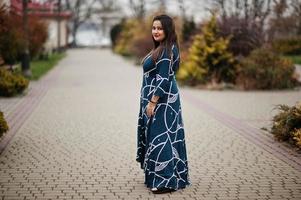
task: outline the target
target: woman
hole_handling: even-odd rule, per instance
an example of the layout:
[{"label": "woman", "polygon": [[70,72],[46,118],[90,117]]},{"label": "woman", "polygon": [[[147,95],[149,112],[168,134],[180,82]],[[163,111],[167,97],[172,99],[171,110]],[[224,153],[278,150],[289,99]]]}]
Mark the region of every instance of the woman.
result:
[{"label": "woman", "polygon": [[152,37],[154,45],[153,49],[143,60],[143,81],[141,90],[139,118],[138,123],[138,143],[137,156],[136,160],[141,163],[141,167],[145,173],[145,185],[150,188],[153,193],[162,193],[174,191],[185,187],[189,184],[187,157],[186,152],[183,123],[182,118],[180,100],[175,74],[179,67],[180,59],[176,32],[172,18],[166,15],[160,15],[153,18],[152,33]]}]

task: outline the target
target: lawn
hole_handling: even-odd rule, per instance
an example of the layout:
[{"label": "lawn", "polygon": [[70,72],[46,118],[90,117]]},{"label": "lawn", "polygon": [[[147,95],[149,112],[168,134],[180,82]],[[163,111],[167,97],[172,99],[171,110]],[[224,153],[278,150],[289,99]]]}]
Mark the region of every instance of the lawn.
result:
[{"label": "lawn", "polygon": [[301,55],[295,55],[291,56],[285,56],[285,57],[290,59],[296,64],[297,64],[301,65]]},{"label": "lawn", "polygon": [[37,80],[44,75],[51,69],[64,57],[65,57],[65,53],[53,53],[48,59],[42,60],[33,60],[31,63],[31,69],[32,75],[31,80]]},{"label": "lawn", "polygon": [[[55,66],[56,66],[59,61],[63,58],[64,58],[66,54],[64,53],[54,53],[51,55],[46,59],[36,59],[32,60],[30,64],[30,68],[32,73],[32,77],[30,77],[30,80],[37,80],[47,73],[50,70]],[[15,71],[15,73],[21,73],[21,66],[19,63]]]}]

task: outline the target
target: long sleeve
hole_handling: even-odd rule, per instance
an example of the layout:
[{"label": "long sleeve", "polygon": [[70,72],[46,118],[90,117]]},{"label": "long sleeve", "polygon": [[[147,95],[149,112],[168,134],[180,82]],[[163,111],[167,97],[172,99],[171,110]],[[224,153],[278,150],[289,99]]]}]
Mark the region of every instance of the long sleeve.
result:
[{"label": "long sleeve", "polygon": [[157,96],[161,97],[166,93],[168,93],[171,82],[170,80],[169,82],[169,74],[171,66],[171,60],[170,56],[168,56],[166,49],[163,50],[163,54],[160,58],[156,63],[157,74],[156,75],[156,82],[155,86],[154,95]]}]

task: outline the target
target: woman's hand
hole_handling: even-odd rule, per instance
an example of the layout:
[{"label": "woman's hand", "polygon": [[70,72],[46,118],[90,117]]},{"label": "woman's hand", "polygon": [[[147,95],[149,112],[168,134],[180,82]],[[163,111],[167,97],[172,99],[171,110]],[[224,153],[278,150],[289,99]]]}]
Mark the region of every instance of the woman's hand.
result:
[{"label": "woman's hand", "polygon": [[150,117],[154,115],[154,110],[156,106],[156,103],[149,102],[147,105],[146,110],[147,116]]}]

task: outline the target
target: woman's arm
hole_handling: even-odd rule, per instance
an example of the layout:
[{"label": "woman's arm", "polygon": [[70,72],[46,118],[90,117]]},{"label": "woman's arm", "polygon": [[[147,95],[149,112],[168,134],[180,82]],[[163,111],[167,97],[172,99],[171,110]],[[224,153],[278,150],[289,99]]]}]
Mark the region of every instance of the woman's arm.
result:
[{"label": "woman's arm", "polygon": [[167,54],[166,48],[165,50],[164,48],[163,54],[159,60],[159,61],[156,62],[156,68],[157,70],[155,87],[152,98],[151,99],[147,106],[147,113],[148,117],[154,115],[154,110],[159,99],[159,98],[163,97],[166,92],[167,94],[171,83],[169,80],[169,73],[171,65],[171,59]]},{"label": "woman's arm", "polygon": [[156,63],[156,72],[157,70],[155,87],[154,91],[153,96],[157,96],[161,97],[164,96],[165,93],[168,93],[171,82],[169,80],[169,75],[171,64],[171,59],[169,55],[168,57],[167,49],[165,49],[163,50],[163,54],[160,58]]}]

